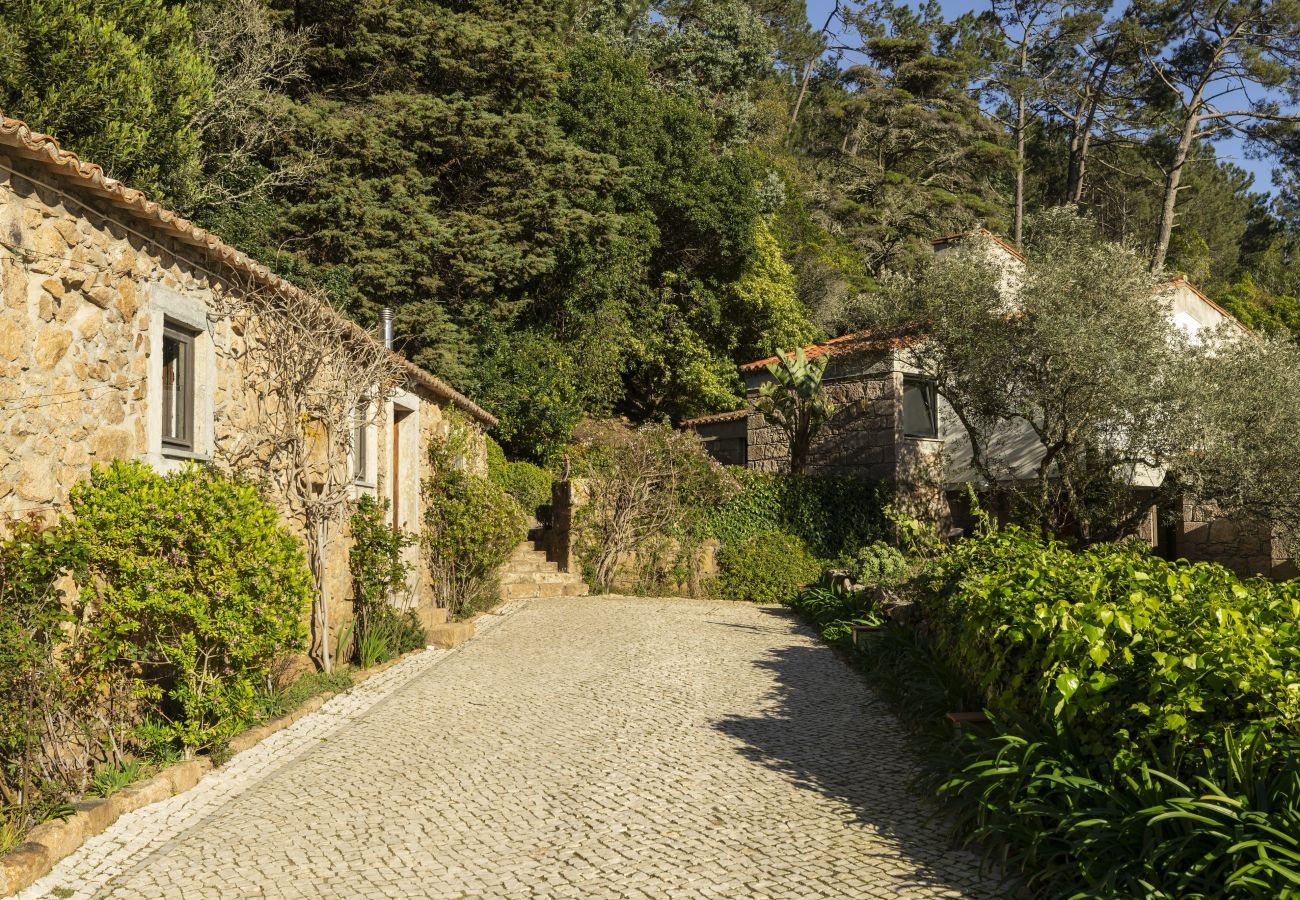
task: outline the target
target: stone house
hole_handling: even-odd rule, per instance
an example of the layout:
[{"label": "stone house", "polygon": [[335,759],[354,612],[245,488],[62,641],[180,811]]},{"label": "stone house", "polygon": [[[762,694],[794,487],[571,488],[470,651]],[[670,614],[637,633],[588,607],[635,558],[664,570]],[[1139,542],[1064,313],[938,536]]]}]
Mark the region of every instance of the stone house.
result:
[{"label": "stone house", "polygon": [[[338,354],[376,339],[213,235],[160,206],[16,120],[0,117],[0,410],[0,520],[54,514],[93,466],[117,459],[140,459],[165,472],[191,460],[224,466],[257,435],[257,408],[267,385],[247,365],[247,322],[221,312],[242,298],[258,295],[271,316],[279,303],[313,303],[340,324]],[[420,528],[420,478],[427,473],[427,446],[447,432],[447,410],[454,408],[480,432],[465,465],[486,473],[486,454],[481,432],[497,420],[437,377],[384,349],[400,380],[382,406],[355,428],[345,476],[356,496],[366,493],[391,500],[393,524],[412,531]],[[327,561],[333,623],[349,619],[351,590],[345,538]],[[443,612],[433,607],[428,566],[417,565],[410,592],[427,626],[446,621]]]},{"label": "stone house", "polygon": [[[909,349],[924,341],[923,331],[910,327],[851,334],[803,348],[809,359],[831,354],[822,384],[837,410],[811,447],[808,466],[810,474],[854,474],[885,481],[916,513],[929,515],[946,528],[964,503],[965,484],[979,480],[970,465],[970,444],[964,429],[933,384],[909,362]],[[1153,510],[1140,535],[1165,556],[1219,561],[1241,573],[1290,577],[1296,570],[1269,528],[1226,521],[1202,505],[1186,499],[1179,510]],[[755,410],[760,388],[772,378],[766,368],[777,359],[773,356],[739,366],[746,387],[746,409],[684,422],[682,426],[697,429],[717,459],[764,471],[782,471],[789,467],[789,449],[785,433]],[[1226,326],[1247,330],[1225,310],[1184,279],[1175,279],[1159,288],[1176,324],[1194,338],[1200,331]],[[1014,247],[986,230],[935,239],[935,253],[974,252],[990,254],[1005,270],[1008,290],[1016,284],[1024,259]],[[1013,478],[1031,473],[1041,458],[1041,447],[1027,429],[1010,425],[998,445],[1000,466]],[[716,429],[729,426],[736,431],[723,456]],[[744,421],[744,447],[733,446],[740,438],[738,423]]]}]

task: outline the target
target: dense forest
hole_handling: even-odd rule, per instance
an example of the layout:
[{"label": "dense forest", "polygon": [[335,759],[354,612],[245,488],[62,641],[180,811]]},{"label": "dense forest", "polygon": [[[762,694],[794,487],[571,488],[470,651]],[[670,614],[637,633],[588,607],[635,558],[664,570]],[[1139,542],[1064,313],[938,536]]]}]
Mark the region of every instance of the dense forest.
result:
[{"label": "dense forest", "polygon": [[[298,283],[316,287],[364,325],[393,306],[401,350],[501,415],[500,440],[517,456],[546,459],[584,413],[619,413],[643,421],[734,408],[741,394],[734,363],[854,326],[854,311],[884,271],[909,271],[928,257],[930,239],[982,225],[1018,241],[1027,212],[1069,203],[1096,217],[1109,236],[1142,246],[1155,267],[1185,274],[1256,329],[1300,331],[1300,147],[1286,101],[1300,85],[1300,5],[1293,0],[994,1],[987,10],[947,20],[937,4],[835,3],[824,21],[811,22],[800,0],[159,0],[0,0],[0,107],[221,235]],[[1278,166],[1275,196],[1253,192],[1247,172],[1216,157],[1216,142],[1231,135]]]}]

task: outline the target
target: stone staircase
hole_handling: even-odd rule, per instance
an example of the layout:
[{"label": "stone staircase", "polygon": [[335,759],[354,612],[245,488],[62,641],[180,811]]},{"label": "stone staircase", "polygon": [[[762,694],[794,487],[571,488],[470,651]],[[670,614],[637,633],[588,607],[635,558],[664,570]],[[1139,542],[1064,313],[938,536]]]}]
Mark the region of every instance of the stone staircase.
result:
[{"label": "stone staircase", "polygon": [[584,596],[588,594],[588,587],[579,574],[561,572],[530,539],[520,544],[500,570],[500,596],[503,601],[531,598],[570,596]]}]

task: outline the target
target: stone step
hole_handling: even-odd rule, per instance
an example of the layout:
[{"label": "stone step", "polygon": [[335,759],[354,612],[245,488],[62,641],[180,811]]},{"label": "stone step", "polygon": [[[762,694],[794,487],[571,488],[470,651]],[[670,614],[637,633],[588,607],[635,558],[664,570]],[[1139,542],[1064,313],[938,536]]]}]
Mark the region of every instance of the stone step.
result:
[{"label": "stone step", "polygon": [[562,582],[550,582],[548,583],[518,583],[501,585],[501,597],[508,600],[557,597],[566,596],[587,596],[589,591],[585,583]]},{"label": "stone step", "polygon": [[561,573],[553,569],[539,572],[527,571],[506,570],[501,573],[500,580],[502,584],[519,583],[576,583],[581,582],[581,578],[572,573]]},{"label": "stone step", "polygon": [[546,554],[539,550],[530,550],[526,551],[514,550],[507,562],[518,563],[549,563],[551,560],[546,558]]},{"label": "stone step", "polygon": [[512,559],[502,566],[502,572],[554,572],[558,571],[554,563],[541,559]]},{"label": "stone step", "polygon": [[432,646],[447,649],[456,647],[472,638],[475,630],[473,622],[451,622],[434,626],[428,630],[427,641]]}]

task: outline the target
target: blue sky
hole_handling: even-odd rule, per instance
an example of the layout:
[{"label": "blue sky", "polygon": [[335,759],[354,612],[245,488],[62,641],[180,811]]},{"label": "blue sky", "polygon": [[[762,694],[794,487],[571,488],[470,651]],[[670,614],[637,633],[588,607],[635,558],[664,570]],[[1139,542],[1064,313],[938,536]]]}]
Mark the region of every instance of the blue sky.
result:
[{"label": "blue sky", "polygon": [[[1216,151],[1221,159],[1228,160],[1254,175],[1254,189],[1258,191],[1271,191],[1273,187],[1271,174],[1272,162],[1267,159],[1263,160],[1251,159],[1246,156],[1241,141],[1235,137],[1216,143]],[[989,8],[990,4],[984,0],[940,0],[940,4],[946,15],[951,18],[973,10],[981,11]],[[806,0],[809,19],[815,29],[820,27],[834,6],[833,0]]]}]

